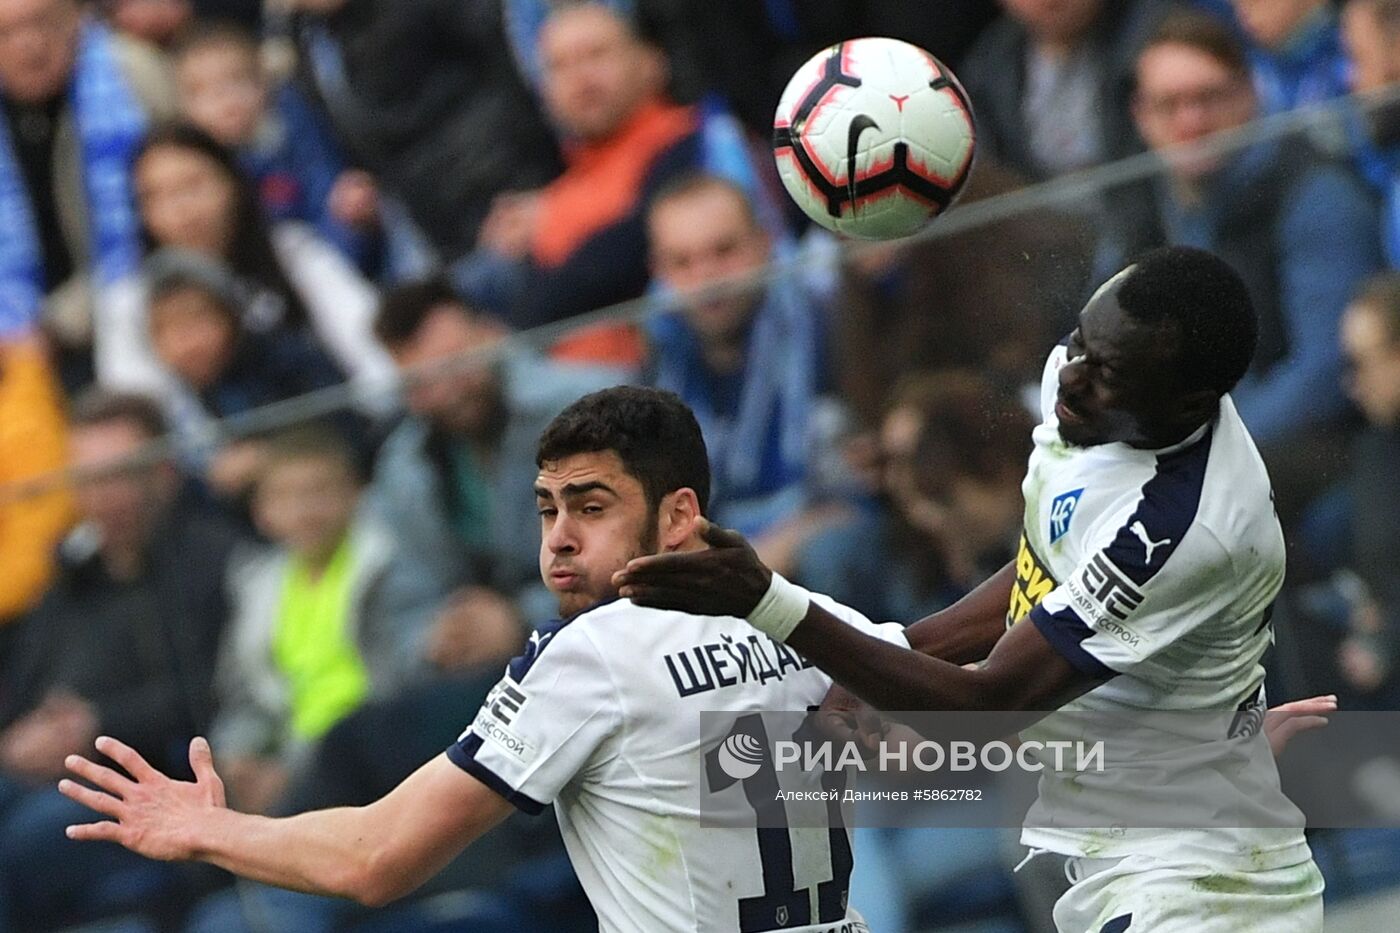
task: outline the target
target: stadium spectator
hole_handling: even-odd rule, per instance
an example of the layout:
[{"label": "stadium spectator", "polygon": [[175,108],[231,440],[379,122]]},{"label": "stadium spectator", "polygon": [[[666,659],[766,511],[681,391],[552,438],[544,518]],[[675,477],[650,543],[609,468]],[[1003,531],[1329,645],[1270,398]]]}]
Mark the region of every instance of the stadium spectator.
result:
[{"label": "stadium spectator", "polygon": [[[153,131],[141,149],[134,168],[143,232],[149,248],[171,247],[192,252],[228,266],[252,292],[242,304],[244,329],[250,333],[288,333],[306,327],[361,389],[362,407],[379,412],[389,405],[386,387],[392,385],[394,366],[373,336],[374,290],[344,258],[308,226],[289,221],[269,226],[261,219],[255,193],[228,151],[194,127],[175,125]],[[171,382],[154,357],[147,338],[149,283],[140,273],[114,285],[102,298],[96,344],[99,379],[108,386],[160,393],[168,391]]]},{"label": "stadium spectator", "polygon": [[149,284],[149,323],[151,344],[160,363],[201,403],[211,417],[224,418],[334,384],[342,378],[331,359],[301,330],[283,330],[271,333],[250,333],[245,326],[247,293],[227,268],[196,254],[167,249],[153,255],[144,266]]},{"label": "stadium spectator", "polygon": [[1400,0],[1350,0],[1342,10],[1342,33],[1351,65],[1351,87],[1366,103],[1353,139],[1362,172],[1380,193],[1382,202],[1381,237],[1389,268],[1400,268],[1400,169],[1400,104],[1386,100],[1386,94],[1400,78]]},{"label": "stadium spectator", "polygon": [[1348,64],[1343,49],[1337,12],[1330,0],[1231,0],[1237,20],[1249,41],[1248,53],[1261,114],[1272,114],[1346,95]]},{"label": "stadium spectator", "polygon": [[243,26],[226,22],[199,23],[183,34],[172,56],[182,117],[237,154],[240,165],[256,186],[264,216],[270,221],[298,220],[313,225],[319,233],[363,268],[371,271],[378,219],[376,185],[366,172],[348,169],[322,118],[293,84],[273,85],[264,67],[257,38]]},{"label": "stadium spectator", "polygon": [[212,747],[222,756],[230,796],[251,812],[269,812],[306,763],[314,744],[335,724],[371,698],[385,699],[423,668],[423,632],[438,595],[430,581],[399,549],[391,530],[359,513],[360,483],[354,451],[334,430],[302,427],[269,439],[254,493],[254,517],[272,546],[233,567],[230,578],[231,624],[222,648],[217,686],[219,710],[210,735]]},{"label": "stadium spectator", "polygon": [[713,515],[724,525],[745,530],[779,566],[790,566],[794,550],[830,516],[821,507],[821,464],[835,459],[820,433],[835,402],[831,399],[826,353],[827,301],[796,275],[782,276],[763,284],[753,283],[770,261],[771,242],[747,196],[737,185],[715,176],[693,175],[679,179],[655,194],[646,218],[655,283],[670,310],[649,319],[646,326],[649,348],[646,382],[679,395],[694,412],[702,428],[711,461]]},{"label": "stadium spectator", "polygon": [[[654,7],[679,7],[686,37],[695,46],[703,85],[720,93],[752,135],[764,142],[771,137],[774,106],[793,73],[808,57],[835,43],[859,35],[893,36],[924,47],[943,61],[956,66],[971,43],[998,12],[995,0],[943,0],[935,5],[918,0],[812,0],[759,3],[714,4],[696,0],[659,0]],[[655,32],[670,55],[684,55],[682,42],[671,41],[664,27],[653,29],[646,25],[652,4],[640,0],[638,13],[646,32]]]},{"label": "stadium spectator", "polygon": [[875,503],[857,519],[814,538],[801,552],[800,579],[819,582],[835,598],[874,618],[921,618],[951,604],[1010,559],[1022,513],[1019,489],[1032,421],[1014,393],[969,370],[939,370],[912,375],[894,392],[879,430]]},{"label": "stadium spectator", "polygon": [[1036,180],[1132,154],[1140,146],[1130,118],[1129,98],[1134,57],[1163,7],[1153,0],[1003,0],[1004,16],[985,30],[962,64],[958,73],[975,106],[981,154]]},{"label": "stadium spectator", "polygon": [[0,715],[0,898],[6,913],[0,920],[3,929],[34,930],[84,909],[113,909],[162,895],[171,876],[108,848],[96,854],[70,844],[63,831],[75,814],[51,786],[66,756],[89,746],[96,735],[109,731],[130,735],[154,757],[182,769],[180,750],[192,735],[208,728],[213,707],[211,691],[218,640],[225,620],[224,572],[237,536],[221,522],[193,511],[179,496],[179,478],[170,462],[139,458],[143,447],[166,431],[157,407],[144,398],[95,392],[76,400],[72,415],[71,466],[88,472],[75,488],[81,523],[62,544],[59,573],[52,588],[25,621],[3,680],[8,687]]},{"label": "stadium spectator", "polygon": [[377,333],[405,374],[408,416],[386,439],[377,457],[370,501],[388,526],[394,528],[407,553],[436,580],[441,594],[455,593],[430,634],[429,648],[441,667],[456,668],[472,658],[461,654],[488,647],[480,633],[503,630],[520,615],[514,600],[525,597],[524,615],[545,618],[531,611],[540,607],[537,543],[520,531],[539,523],[532,500],[520,494],[522,476],[533,475],[534,445],[540,431],[558,411],[585,392],[618,382],[616,372],[547,361],[523,349],[505,349],[506,326],[466,306],[444,282],[423,282],[399,287],[385,295],[376,325]]},{"label": "stadium spectator", "polygon": [[[1251,370],[1231,394],[1267,461],[1286,528],[1323,484],[1336,480],[1345,442],[1339,439],[1346,403],[1340,387],[1341,357],[1337,336],[1341,313],[1359,283],[1381,265],[1375,209],[1363,183],[1345,166],[1327,161],[1303,138],[1266,139],[1227,157],[1192,151],[1163,154],[1166,174],[1116,191],[1100,270],[1118,265],[1146,249],[1169,242],[1212,249],[1228,260],[1248,284],[1260,321],[1260,340]],[[1179,11],[1163,21],[1138,58],[1134,115],[1144,138],[1157,153],[1244,125],[1259,113],[1244,48],[1227,27],[1205,14]]]},{"label": "stadium spectator", "polygon": [[[513,614],[504,628],[478,615],[467,642],[451,660],[454,679],[434,677],[429,660],[446,660],[428,645],[428,626],[439,604],[437,582],[403,551],[395,530],[363,508],[355,453],[333,430],[293,428],[270,439],[257,482],[253,508],[260,528],[273,544],[232,567],[229,590],[233,608],[216,683],[220,706],[210,734],[211,746],[220,757],[230,800],[248,812],[269,813],[367,803],[390,789],[460,732],[460,717],[449,712],[480,703],[505,662],[523,647],[525,627]],[[324,929],[357,915],[352,904],[249,885],[235,895],[216,893],[195,909],[194,929],[241,930],[256,915],[280,929]],[[444,884],[500,884],[533,852],[559,848],[529,826],[516,826],[522,836],[489,847],[489,859],[466,859],[451,871]]]},{"label": "stadium spectator", "polygon": [[888,36],[905,40],[929,51],[943,62],[956,66],[984,29],[994,21],[999,10],[996,0],[952,0],[932,6],[916,0],[868,0],[860,4],[865,15],[859,32],[845,31],[842,39],[855,35]]},{"label": "stadium spectator", "polygon": [[0,652],[1,670],[15,620],[41,597],[53,576],[53,549],[72,521],[72,499],[65,487],[25,491],[23,485],[65,466],[67,432],[63,401],[42,348],[31,342],[0,344],[0,489],[0,558]]},{"label": "stadium spectator", "polygon": [[152,116],[165,116],[173,107],[164,69],[148,50],[112,33],[105,25],[86,15],[77,0],[16,0],[0,7],[0,213],[6,219],[6,235],[0,242],[0,336],[12,336],[43,323],[59,343],[62,380],[71,388],[91,379],[92,283],[111,282],[135,269],[140,257],[139,223],[133,205],[128,166]]},{"label": "stadium spectator", "polygon": [[1391,272],[1370,282],[1350,305],[1342,321],[1341,337],[1348,364],[1347,391],[1368,420],[1367,428],[1356,439],[1349,480],[1351,499],[1351,567],[1364,584],[1367,597],[1359,601],[1338,654],[1338,668],[1360,704],[1375,709],[1395,709],[1400,696],[1400,578],[1394,559],[1400,547],[1400,510],[1395,506],[1396,464],[1400,462],[1400,278]]},{"label": "stadium spectator", "polygon": [[191,23],[195,15],[195,8],[191,0],[101,0],[100,7],[116,29],[126,35],[161,49],[169,49],[183,29]]},{"label": "stadium spectator", "polygon": [[[770,155],[771,126],[752,139],[722,94],[704,88],[698,73],[705,68],[697,62],[713,54],[714,44],[706,45],[704,38],[709,22],[734,16],[730,10],[697,5],[688,0],[590,0],[626,22],[641,43],[655,51],[666,65],[661,91],[672,101],[697,104],[699,167],[706,171],[728,177],[739,183],[756,204],[766,226],[776,234],[785,232],[784,204],[795,210],[785,199],[780,203],[771,195],[779,183]],[[548,97],[540,36],[543,28],[559,5],[551,0],[507,0],[504,12],[515,58],[541,97]],[[767,117],[771,125],[773,103],[769,100]]]},{"label": "stadium spectator", "polygon": [[[482,249],[501,260],[525,264],[526,274],[518,275],[519,292],[505,302],[512,325],[524,328],[553,322],[615,302],[639,296],[647,286],[645,207],[660,185],[703,164],[699,117],[696,109],[675,104],[664,95],[666,66],[662,52],[640,40],[627,21],[601,2],[588,2],[559,8],[545,23],[539,36],[545,104],[568,144],[566,172],[537,193],[498,197],[482,230]],[[475,288],[462,282],[469,296]]]},{"label": "stadium spectator", "polygon": [[[698,22],[703,17],[698,7],[685,0],[597,0],[634,24],[639,35],[664,50],[668,63],[668,89],[676,99],[689,103],[699,98],[705,90],[701,76],[703,52],[696,37]],[[540,94],[543,74],[538,41],[541,28],[559,4],[550,0],[503,0],[503,18],[506,36],[520,71],[536,94]]]},{"label": "stadium spectator", "polygon": [[[144,266],[148,287],[149,342],[159,363],[174,382],[162,401],[188,464],[202,470],[208,489],[227,504],[241,503],[250,491],[262,459],[263,441],[256,438],[237,438],[212,451],[208,446],[220,442],[215,419],[225,419],[342,382],[342,373],[302,327],[258,333],[248,328],[250,292],[227,268],[196,253],[165,249],[153,255]],[[347,411],[335,417],[345,437],[363,437],[363,426]]]},{"label": "stadium spectator", "polygon": [[558,173],[557,147],[536,103],[522,82],[507,47],[497,0],[287,0],[298,15],[294,27],[303,83],[322,104],[337,138],[355,164],[367,170],[402,204],[445,264],[471,251],[492,198],[503,191],[535,189]]}]

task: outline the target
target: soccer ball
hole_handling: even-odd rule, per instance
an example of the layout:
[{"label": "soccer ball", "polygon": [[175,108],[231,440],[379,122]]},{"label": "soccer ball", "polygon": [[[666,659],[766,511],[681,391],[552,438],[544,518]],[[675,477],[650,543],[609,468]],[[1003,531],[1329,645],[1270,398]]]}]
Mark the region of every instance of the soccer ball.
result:
[{"label": "soccer ball", "polygon": [[799,68],[785,89],[775,116],[774,153],[784,185],[797,204],[816,222],[833,231],[864,239],[891,239],[910,235],[952,203],[966,182],[973,161],[975,142],[973,116],[966,94],[950,70],[923,49],[896,39],[871,37],[848,40],[824,50]]}]

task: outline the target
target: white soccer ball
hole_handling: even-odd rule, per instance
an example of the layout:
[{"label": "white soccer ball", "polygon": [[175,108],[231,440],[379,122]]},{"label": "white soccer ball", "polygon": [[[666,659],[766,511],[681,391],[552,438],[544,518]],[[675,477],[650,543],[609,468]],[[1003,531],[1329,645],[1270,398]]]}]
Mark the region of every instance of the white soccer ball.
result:
[{"label": "white soccer ball", "polygon": [[976,149],[972,107],[953,73],[925,50],[897,39],[870,37],[844,41],[819,53],[797,70],[783,94],[775,116],[774,153],[785,188],[805,213],[822,226],[843,234],[866,239],[891,239],[910,235],[953,203],[968,178]]}]

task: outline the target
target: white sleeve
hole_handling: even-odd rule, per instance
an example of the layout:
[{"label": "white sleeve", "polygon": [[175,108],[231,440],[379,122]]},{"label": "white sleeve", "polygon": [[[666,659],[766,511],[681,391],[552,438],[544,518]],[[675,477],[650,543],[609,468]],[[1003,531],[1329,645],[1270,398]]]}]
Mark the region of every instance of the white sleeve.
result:
[{"label": "white sleeve", "polygon": [[603,763],[596,759],[600,748],[619,727],[621,718],[616,692],[599,651],[585,632],[567,627],[543,628],[534,634],[524,654],[511,662],[503,678],[492,690],[470,726],[447,752],[449,759],[526,813],[540,813],[575,776]]},{"label": "white sleeve", "polygon": [[363,407],[372,412],[389,411],[394,405],[393,390],[397,383],[397,371],[392,360],[374,335],[374,321],[379,309],[377,293],[352,264],[311,228],[301,223],[285,222],[274,227],[273,241],[289,281],[305,303],[316,335],[351,378]]},{"label": "white sleeve", "polygon": [[1218,619],[1231,610],[1238,595],[1230,553],[1206,527],[1192,524],[1177,542],[1166,536],[1152,540],[1152,555],[1131,526],[1140,520],[1135,515],[1116,530],[1104,546],[1097,548],[1029,614],[1032,621],[1051,644],[1079,670],[1105,678],[1128,672],[1205,623]]}]

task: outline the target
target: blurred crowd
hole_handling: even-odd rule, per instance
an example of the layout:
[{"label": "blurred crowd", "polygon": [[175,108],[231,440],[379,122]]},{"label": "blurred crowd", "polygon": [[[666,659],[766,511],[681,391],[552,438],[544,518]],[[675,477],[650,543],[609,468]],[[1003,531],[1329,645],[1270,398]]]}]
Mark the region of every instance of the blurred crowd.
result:
[{"label": "blurred crowd", "polygon": [[[190,736],[208,734],[234,806],[267,813],[369,802],[454,739],[531,629],[556,611],[540,581],[532,484],[537,434],[571,400],[628,380],[675,390],[697,412],[713,461],[712,517],[747,534],[769,565],[878,619],[914,620],[952,602],[1011,558],[1022,516],[1019,485],[1029,446],[1028,389],[1092,288],[1143,250],[1177,242],[1223,254],[1249,283],[1262,326],[1257,360],[1233,397],[1269,465],[1291,550],[1290,583],[1276,610],[1271,699],[1340,692],[1344,708],[1393,709],[1400,698],[1400,114],[1400,0],[778,0],[724,4],[685,0],[0,0],[0,931],[41,930],[122,915],[138,930],[588,930],[590,918],[550,821],[517,817],[454,864],[418,903],[375,914],[63,838],[83,811],[53,790],[65,757],[112,733],[178,775]],[[980,156],[964,204],[1145,152],[1156,160],[1151,176],[939,239],[853,250],[808,225],[780,189],[769,150],[773,107],[791,71],[825,44],[876,33],[919,43],[955,68],[975,107]],[[1007,930],[1043,929],[1045,882],[1010,876],[999,834],[866,833],[852,897],[881,932],[970,918]],[[1268,116],[1330,103],[1331,119],[1220,152],[1190,145]],[[314,393],[333,400],[291,426],[249,429],[269,408]],[[635,298],[642,315],[575,318]]]}]

